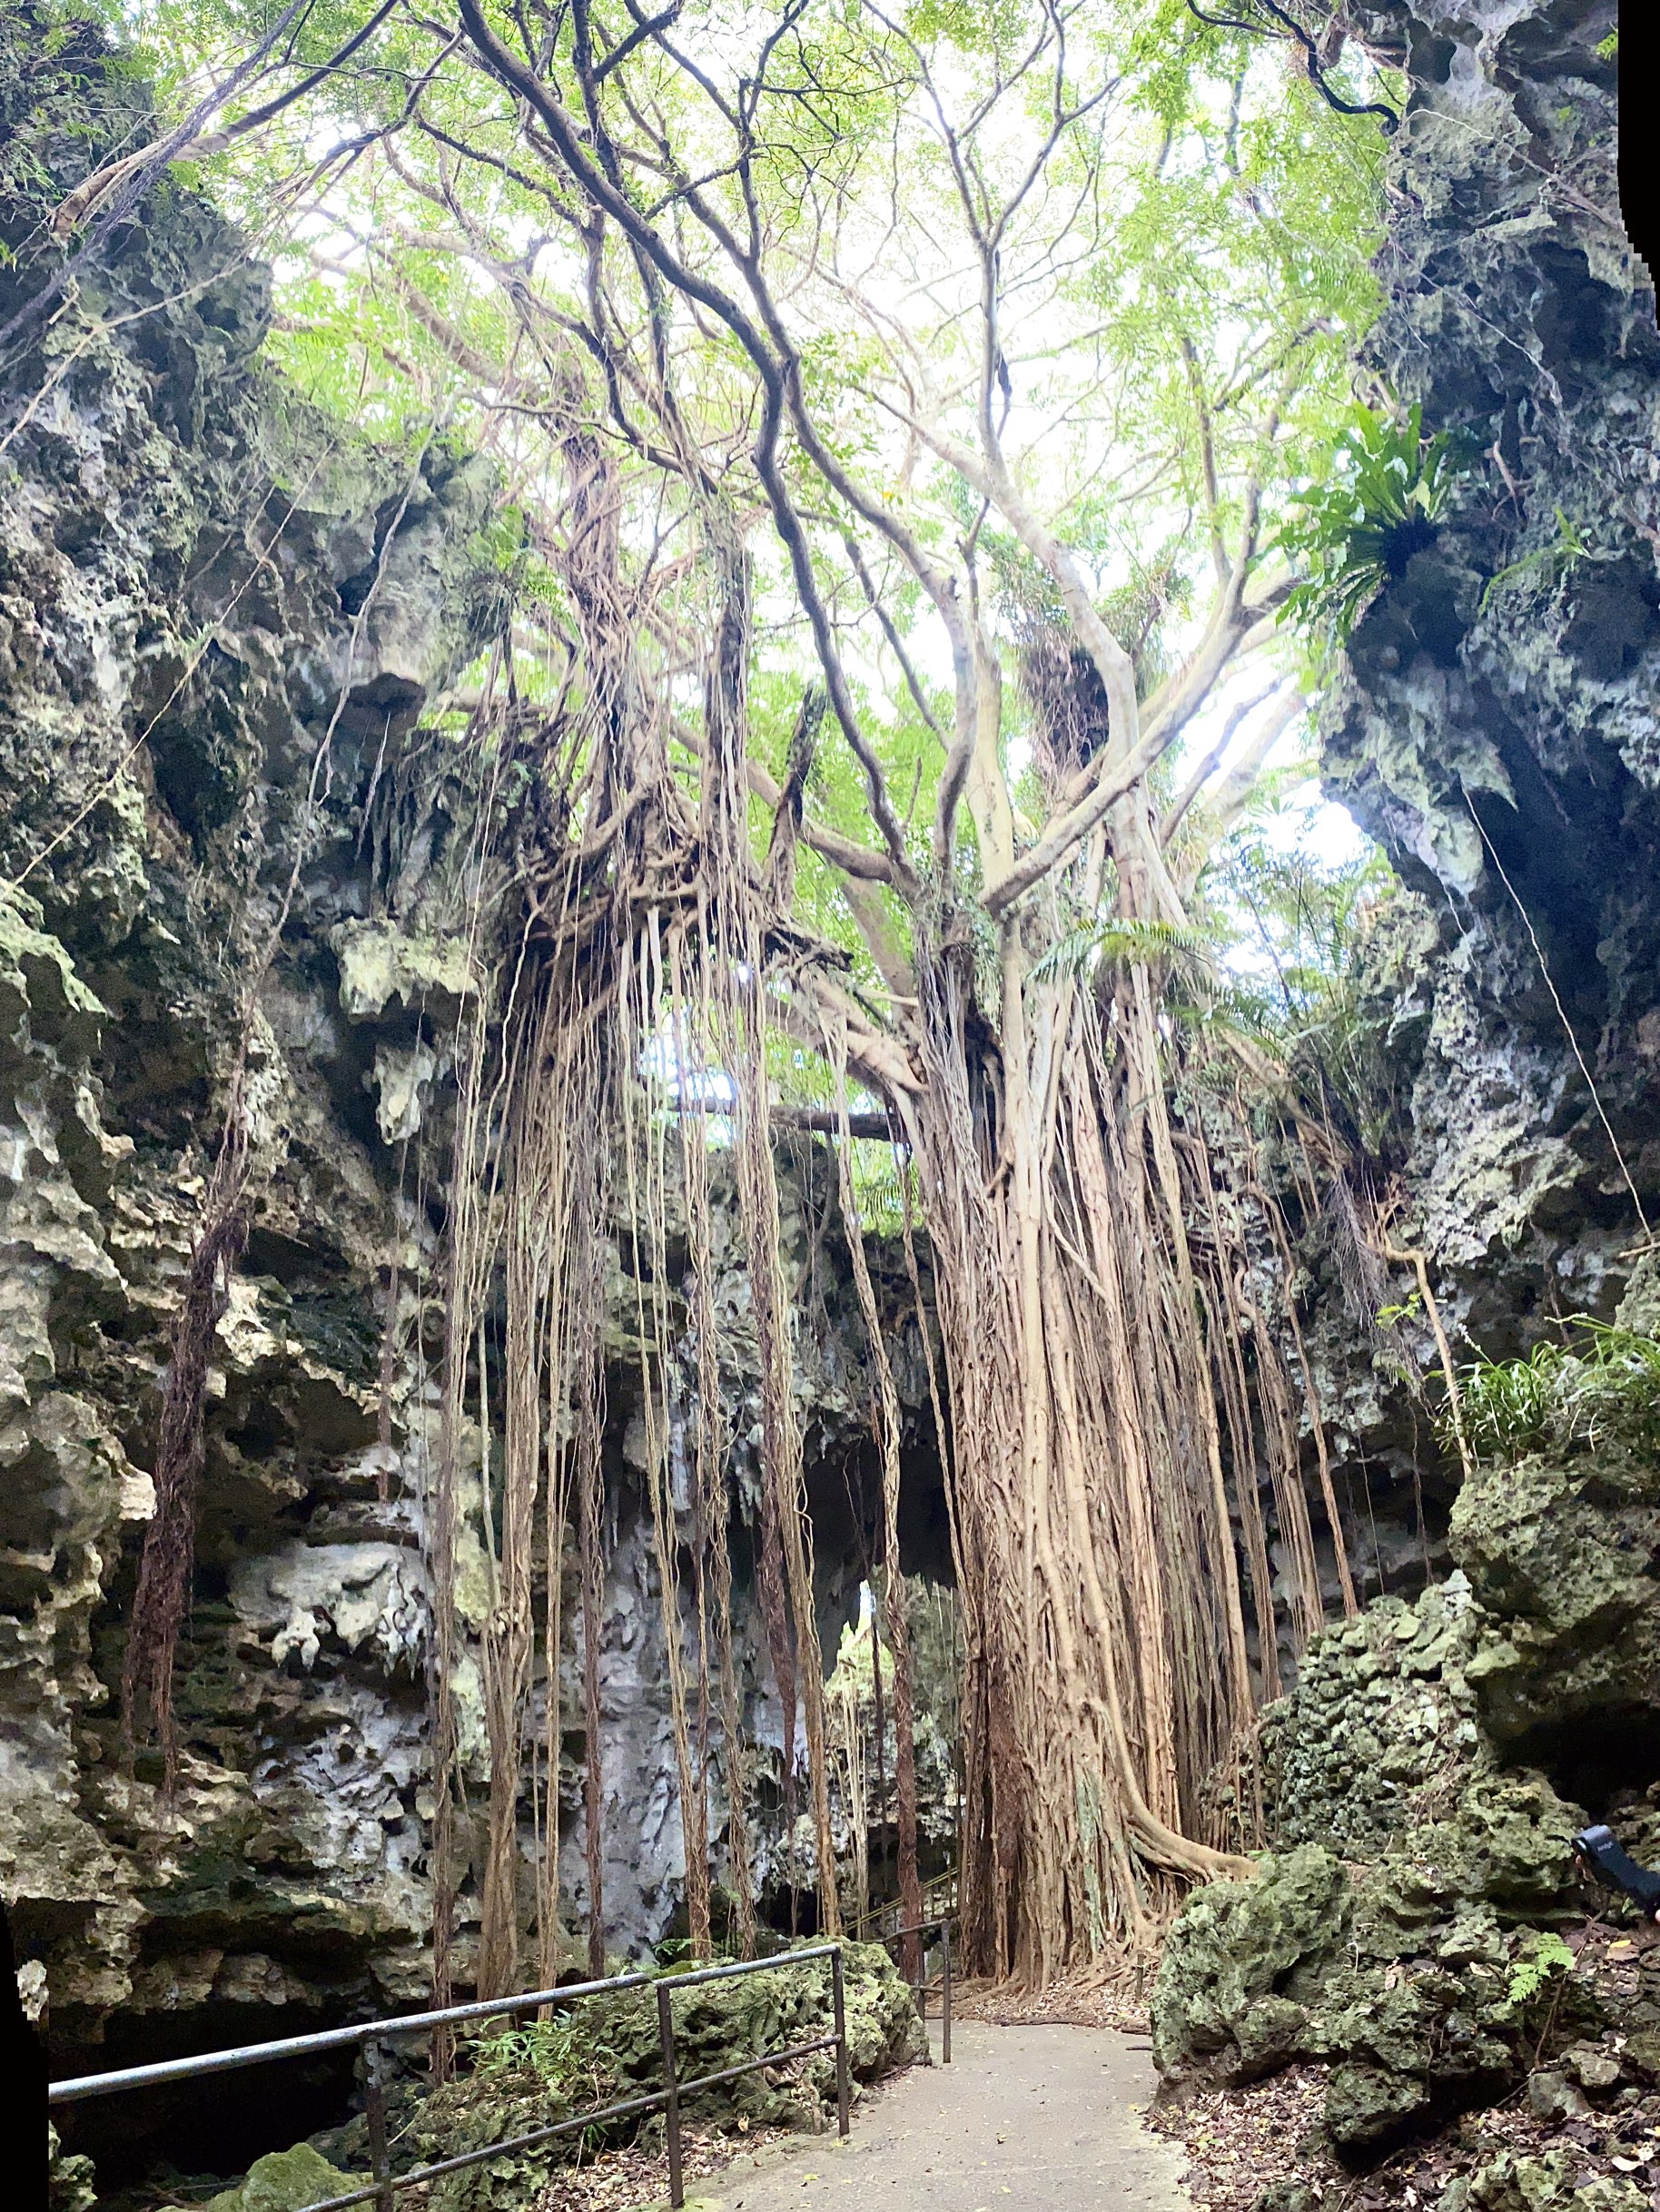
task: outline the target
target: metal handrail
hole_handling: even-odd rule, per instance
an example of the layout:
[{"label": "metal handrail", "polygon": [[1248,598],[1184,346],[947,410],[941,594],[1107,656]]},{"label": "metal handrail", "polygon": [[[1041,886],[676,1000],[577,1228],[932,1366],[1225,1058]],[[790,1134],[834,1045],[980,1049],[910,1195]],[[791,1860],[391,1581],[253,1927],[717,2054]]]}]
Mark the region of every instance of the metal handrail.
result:
[{"label": "metal handrail", "polygon": [[[681,2098],[751,2073],[832,2049],[835,2055],[838,2134],[845,2139],[850,2128],[843,1948],[839,1940],[756,1960],[737,1961],[662,1976],[637,1973],[409,2015],[390,2016],[347,2027],[183,2059],[66,2079],[49,2085],[48,2102],[58,2105],[355,2045],[366,2049],[365,2097],[372,2177],[363,2187],[305,2207],[302,2212],[346,2212],[346,2207],[374,2201],[380,2212],[392,2212],[395,2193],[599,2122],[664,2109],[672,2207],[685,2204],[680,2112]],[[394,2177],[390,2168],[381,2046],[391,2039],[483,2018],[509,2016],[647,1986],[656,1987],[663,2084],[657,2090],[567,2118],[542,2128]],[[826,1958],[832,1961],[833,2034],[771,2052],[683,2084],[677,2078],[672,2000],[675,1990],[757,1972],[787,1970]]]},{"label": "metal handrail", "polygon": [[[951,1929],[959,1916],[952,1913],[898,1928],[877,1940],[888,1944],[937,1928],[943,1931],[942,1994],[942,2064],[951,2064],[952,1985]],[[919,1960],[919,1979],[912,1987],[916,1999],[918,2012],[925,2029],[928,1983],[925,1968]]]}]

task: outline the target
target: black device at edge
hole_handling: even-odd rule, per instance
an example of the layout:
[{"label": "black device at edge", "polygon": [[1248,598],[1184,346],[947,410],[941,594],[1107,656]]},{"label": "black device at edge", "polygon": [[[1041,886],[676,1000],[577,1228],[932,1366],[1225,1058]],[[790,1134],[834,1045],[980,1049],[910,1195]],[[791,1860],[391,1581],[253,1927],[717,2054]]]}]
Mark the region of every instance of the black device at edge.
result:
[{"label": "black device at edge", "polygon": [[1648,1916],[1660,1919],[1660,1873],[1639,1865],[1623,1848],[1606,1825],[1593,1825],[1578,1832],[1573,1839],[1573,1848],[1588,1873],[1606,1886],[1621,1889]]}]

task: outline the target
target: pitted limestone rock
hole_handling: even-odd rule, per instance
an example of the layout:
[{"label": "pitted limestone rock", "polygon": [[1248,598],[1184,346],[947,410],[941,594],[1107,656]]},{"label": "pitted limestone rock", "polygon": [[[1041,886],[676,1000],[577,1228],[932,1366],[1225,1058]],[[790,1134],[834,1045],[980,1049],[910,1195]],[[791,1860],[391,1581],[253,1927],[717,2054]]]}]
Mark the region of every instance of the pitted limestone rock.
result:
[{"label": "pitted limestone rock", "polygon": [[[1360,2162],[1440,2116],[1492,2100],[1525,2071],[1543,1991],[1560,1999],[1563,1960],[1548,1931],[1579,1911],[1571,1837],[1581,1818],[1537,1773],[1507,1772],[1482,1730],[1464,1670],[1476,1645],[1477,1612],[1461,1576],[1408,1605],[1387,1599],[1310,1644],[1297,1691],[1264,1719],[1266,1802],[1277,1832],[1295,1847],[1265,1856],[1257,1880],[1196,1891],[1168,1940],[1152,2001],[1156,2057],[1167,2079],[1254,2079],[1299,2056],[1328,2063],[1327,2130],[1343,2156]],[[1555,2015],[1561,2031],[1590,2000],[1578,1990]]]},{"label": "pitted limestone rock", "polygon": [[1655,1727],[1660,1712],[1660,1451],[1612,1436],[1576,1452],[1544,1450],[1513,1466],[1483,1466],[1459,1494],[1451,1536],[1477,1600],[1478,1633],[1466,1669],[1489,1736],[1503,1745],[1540,1744],[1543,1754],[1567,1747],[1575,1731]]},{"label": "pitted limestone rock", "polygon": [[1538,2158],[1505,2151],[1470,2176],[1455,2178],[1441,2197],[1435,2212],[1648,2212],[1649,2196],[1635,2181],[1613,2175],[1583,2181],[1576,2178],[1578,2164],[1572,2151],[1554,2150]]},{"label": "pitted limestone rock", "polygon": [[417,1668],[426,1642],[429,1606],[417,1559],[403,1547],[371,1543],[312,1545],[298,1540],[278,1555],[241,1563],[231,1578],[231,1602],[240,1619],[262,1636],[272,1629],[269,1649],[272,1662],[282,1667],[291,1659],[309,1673],[327,1640],[349,1653],[371,1650],[388,1671]]},{"label": "pitted limestone rock", "polygon": [[1441,1787],[1469,1766],[1480,1745],[1474,1700],[1464,1676],[1471,1644],[1471,1598],[1465,1578],[1457,1575],[1411,1603],[1382,1598],[1351,1621],[1316,1638],[1306,1651],[1294,1689],[1262,1715],[1261,1733],[1264,1808],[1270,1831],[1280,1843],[1321,1842],[1351,1856],[1364,1856],[1411,1821],[1415,1795],[1431,1782]]}]

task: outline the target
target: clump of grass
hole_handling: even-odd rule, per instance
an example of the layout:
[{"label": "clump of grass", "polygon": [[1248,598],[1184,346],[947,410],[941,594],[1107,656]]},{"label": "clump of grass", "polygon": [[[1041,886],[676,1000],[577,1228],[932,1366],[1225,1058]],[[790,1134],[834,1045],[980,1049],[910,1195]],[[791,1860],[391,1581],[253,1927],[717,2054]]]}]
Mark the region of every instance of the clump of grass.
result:
[{"label": "clump of grass", "polygon": [[1482,1358],[1461,1368],[1459,1378],[1466,1437],[1476,1457],[1511,1463],[1546,1440],[1557,1402],[1561,1368],[1569,1356],[1562,1345],[1547,1341],[1539,1343],[1527,1358],[1500,1362]]},{"label": "clump of grass", "polygon": [[[1462,1368],[1458,1375],[1465,1433],[1476,1457],[1509,1465],[1552,1443],[1563,1448],[1622,1439],[1651,1449],[1660,1446],[1660,1339],[1581,1316],[1571,1324],[1577,1333],[1568,1343],[1541,1342],[1526,1358],[1507,1361],[1479,1359]],[[1449,1409],[1443,1415],[1444,1442],[1451,1449],[1456,1442]]]},{"label": "clump of grass", "polygon": [[564,2011],[474,2039],[467,2047],[471,2073],[485,2081],[529,2072],[553,2096],[575,2105],[602,2101],[615,2091],[621,2069],[621,2055],[609,2045],[592,2008]]}]

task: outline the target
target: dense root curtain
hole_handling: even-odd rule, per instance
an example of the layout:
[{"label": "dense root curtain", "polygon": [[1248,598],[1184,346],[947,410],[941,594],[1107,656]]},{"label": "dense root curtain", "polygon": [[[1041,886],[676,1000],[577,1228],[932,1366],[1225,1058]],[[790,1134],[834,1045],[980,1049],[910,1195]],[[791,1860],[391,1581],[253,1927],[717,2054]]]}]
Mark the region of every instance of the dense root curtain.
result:
[{"label": "dense root curtain", "polygon": [[[574,1722],[583,1745],[580,1792],[588,1967],[598,1974],[608,1959],[605,1664],[609,1502],[602,1454],[609,1254],[618,1250],[642,1410],[645,1499],[663,1644],[691,1950],[711,1955],[718,1881],[738,1949],[754,1950],[757,1918],[746,1812],[756,1747],[747,1743],[733,1630],[734,1437],[726,1432],[706,1123],[670,1110],[664,1064],[687,1080],[728,1070],[735,1177],[760,1400],[756,1523],[748,1535],[783,1726],[782,1784],[789,1811],[803,1788],[812,1817],[818,1926],[840,1926],[813,1562],[794,1384],[795,1317],[783,1268],[767,1060],[767,936],[778,913],[777,880],[750,853],[746,819],[747,567],[729,533],[714,536],[715,628],[706,672],[706,778],[694,806],[669,772],[667,696],[627,609],[604,467],[589,445],[572,439],[573,507],[588,516],[567,562],[582,623],[586,690],[571,716],[504,726],[538,792],[539,819],[504,825],[529,847],[529,896],[496,913],[489,985],[465,1026],[450,1178],[441,1417],[427,1522],[437,1630],[432,1669],[434,1990],[449,1997],[469,1881],[479,1915],[477,1987],[494,1995],[524,1980],[524,1930],[535,1926],[541,1979],[559,1971],[568,1905],[559,1877],[560,1759]],[[488,1606],[479,1635],[488,1777],[482,1805],[469,1805],[455,1696],[465,1654],[457,1574],[470,1530],[480,1544]],[[684,1272],[669,1266],[670,1217],[686,1238]],[[578,1711],[566,1710],[567,1630]]]},{"label": "dense root curtain", "polygon": [[[540,1822],[542,1971],[557,1962],[562,1563],[573,1551],[589,1965],[604,1963],[603,1250],[621,1222],[644,1418],[644,1467],[694,1952],[712,1948],[716,1887],[724,1885],[739,1948],[752,1949],[757,1922],[745,1806],[751,1772],[732,1637],[733,1442],[726,1431],[706,1115],[668,1111],[662,1082],[717,1084],[731,1146],[759,1407],[753,1550],[759,1614],[782,1715],[785,1810],[809,1812],[820,1927],[839,1921],[824,1684],[795,1392],[793,1302],[782,1266],[767,1040],[777,1028],[822,1052],[853,1284],[864,1322],[884,1550],[881,1629],[894,1658],[898,1858],[904,1917],[920,1914],[906,1575],[898,1548],[901,1414],[851,1169],[855,1094],[884,1088],[846,1002],[789,924],[790,792],[780,793],[765,863],[748,826],[748,574],[740,550],[714,531],[697,805],[674,782],[648,686],[596,688],[619,713],[575,749],[588,794],[564,805],[571,843],[521,933],[463,1072],[450,1271],[450,1360],[434,1529],[453,1557],[469,1389],[486,1433],[480,1479],[491,1603],[481,1654],[491,1778],[477,1852],[481,1988],[506,1989],[519,1971],[524,1797]],[[1238,1075],[1181,1040],[1161,1014],[1160,946],[1083,969],[1042,955],[1059,923],[1013,913],[1002,923],[999,1025],[986,1028],[967,940],[919,918],[913,943],[917,1027],[909,1081],[888,1094],[904,1189],[920,1197],[935,1311],[917,1317],[944,1354],[933,1378],[964,1630],[963,1930],[973,1965],[1041,1984],[1085,1960],[1107,1967],[1140,1956],[1186,1883],[1239,1870],[1250,1827],[1236,1792],[1260,1692],[1277,1684],[1280,1633],[1262,1490],[1272,1493],[1293,1650],[1323,1618],[1322,1555],[1302,1477],[1296,1395],[1253,1288],[1265,1246],[1284,1264],[1283,1229],[1260,1182]],[[493,1285],[499,1287],[502,1450],[493,1464],[487,1397]],[[454,1623],[440,1637],[434,1713],[452,1765]],[[1326,1537],[1347,1600],[1353,1601],[1316,1408]],[[1103,827],[1077,863],[1097,908],[1111,859]],[[539,1694],[534,1555],[543,1545],[539,1758],[526,1753]],[[684,1227],[684,1269],[669,1266],[669,1217]]]},{"label": "dense root curtain", "polygon": [[[930,1080],[914,1107],[949,1390],[953,1486],[965,1636],[963,1918],[968,1955],[980,1969],[1042,1983],[1083,1960],[1110,1965],[1142,1950],[1185,1884],[1247,1867],[1214,1809],[1245,1750],[1258,1698],[1250,1644],[1273,1666],[1278,1631],[1257,1483],[1260,1404],[1284,1386],[1269,1329],[1240,1302],[1250,1270],[1246,1216],[1217,1195],[1207,1145],[1174,1121],[1151,974],[1126,965],[1110,992],[1033,967],[1008,945],[1002,1051],[993,1061],[975,1052],[967,967],[960,947],[934,947],[919,963]],[[1322,1617],[1319,1573],[1292,1433],[1277,1485],[1291,1546],[1295,1640]],[[1223,1133],[1249,1150],[1250,1133],[1211,1093]],[[1249,1612],[1234,1540],[1238,1519],[1251,1595]],[[1189,1223],[1203,1223],[1204,1251],[1196,1260]],[[1329,1537],[1340,1563],[1343,1536],[1333,1514]]]}]

